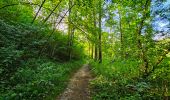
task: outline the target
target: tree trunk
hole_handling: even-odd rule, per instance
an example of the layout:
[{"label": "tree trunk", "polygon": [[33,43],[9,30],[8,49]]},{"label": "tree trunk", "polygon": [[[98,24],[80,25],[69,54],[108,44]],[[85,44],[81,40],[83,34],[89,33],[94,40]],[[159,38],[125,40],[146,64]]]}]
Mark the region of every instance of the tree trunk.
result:
[{"label": "tree trunk", "polygon": [[[69,60],[71,60],[71,42],[72,38],[71,40],[72,34],[72,27],[70,23],[71,19],[71,12],[72,10],[69,11],[68,20],[68,50]],[[69,10],[72,4],[71,0],[69,0]]]},{"label": "tree trunk", "polygon": [[95,61],[99,60],[98,59],[98,50],[96,42],[95,44]]},{"label": "tree trunk", "polygon": [[98,35],[96,31],[97,28],[96,23],[96,11],[94,7],[93,8],[93,18],[94,32],[94,40],[95,38],[94,43],[94,58],[96,62],[98,59],[98,41],[97,37]]},{"label": "tree trunk", "polygon": [[121,45],[120,43],[121,47],[119,48],[121,48],[120,52],[122,60],[124,58],[124,54],[123,51],[124,53],[123,46],[123,37],[122,24],[122,20],[121,16],[122,18],[121,13],[122,12],[118,11],[119,17],[119,25],[120,37],[120,41]]},{"label": "tree trunk", "polygon": [[94,44],[92,42],[92,46],[91,49],[92,47],[91,51],[92,49],[91,53],[91,57],[93,60],[94,54],[93,56],[94,52]]},{"label": "tree trunk", "polygon": [[44,4],[46,0],[43,0],[43,1],[36,14],[32,22],[32,24],[33,24],[37,17],[40,11]]},{"label": "tree trunk", "polygon": [[101,24],[102,18],[102,1],[100,0],[99,3],[99,46],[98,44],[99,48],[99,63],[102,63],[102,40],[101,42],[102,34]]},{"label": "tree trunk", "polygon": [[148,73],[149,64],[146,54],[146,53],[142,45],[141,37],[141,33],[144,25],[144,22],[147,18],[147,14],[148,12],[147,11],[150,5],[151,0],[146,0],[145,7],[143,12],[143,16],[139,25],[139,27],[137,31],[137,46],[139,50],[139,57],[143,60],[144,64],[143,67],[145,68],[143,77],[146,77],[147,76],[149,72]]}]

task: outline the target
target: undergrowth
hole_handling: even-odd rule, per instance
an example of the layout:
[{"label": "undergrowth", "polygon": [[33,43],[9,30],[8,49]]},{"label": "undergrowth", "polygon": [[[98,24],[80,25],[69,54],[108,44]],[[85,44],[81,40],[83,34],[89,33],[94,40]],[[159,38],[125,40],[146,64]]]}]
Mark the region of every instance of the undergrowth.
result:
[{"label": "undergrowth", "polygon": [[19,68],[11,78],[10,76],[9,84],[1,84],[1,87],[7,87],[5,88],[1,88],[1,95],[0,99],[5,100],[19,100],[23,99],[28,100],[35,100],[39,99],[39,100],[51,98],[57,96],[67,85],[71,72],[79,68],[83,63],[82,61],[75,61],[62,64],[63,63],[53,62],[52,61],[45,59],[29,59],[26,64]]},{"label": "undergrowth", "polygon": [[[96,77],[95,79],[91,81],[90,85],[92,90],[92,99],[95,100],[162,100],[165,91],[164,84],[165,80],[168,80],[164,78],[155,78],[156,76],[159,77],[162,75],[163,75],[163,73],[159,75],[155,75],[156,72],[152,74],[149,78],[145,79],[141,78],[141,74],[138,67],[139,63],[141,63],[134,59],[130,59],[128,60],[117,60],[110,62],[108,61],[104,61],[101,65],[100,63],[91,61],[90,65],[91,65],[94,75],[96,75]],[[166,75],[162,76],[165,77],[165,76]]]},{"label": "undergrowth", "polygon": [[80,44],[78,46],[76,40],[72,48],[72,60],[69,60],[67,40],[67,36],[61,34],[63,33],[59,31],[55,31],[53,36],[48,37],[51,30],[47,27],[39,25],[34,25],[19,23],[14,23],[10,22],[8,23],[0,19],[0,77],[0,100],[32,100],[57,99],[55,97],[60,93],[61,93],[66,86],[71,73],[72,72],[80,67],[83,63],[81,59],[83,55],[83,49]]}]

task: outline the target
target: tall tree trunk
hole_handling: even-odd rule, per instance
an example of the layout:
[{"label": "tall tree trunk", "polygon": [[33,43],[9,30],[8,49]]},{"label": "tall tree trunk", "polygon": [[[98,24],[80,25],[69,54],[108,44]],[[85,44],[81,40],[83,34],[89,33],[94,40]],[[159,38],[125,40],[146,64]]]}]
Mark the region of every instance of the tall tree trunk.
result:
[{"label": "tall tree trunk", "polygon": [[137,31],[137,41],[139,52],[139,57],[141,57],[141,59],[142,59],[144,63],[143,67],[145,68],[143,77],[146,77],[147,76],[149,72],[148,73],[149,64],[146,54],[146,53],[142,45],[141,37],[141,33],[144,25],[144,21],[146,20],[148,16],[147,17],[148,12],[147,12],[149,8],[151,1],[152,0],[146,0],[145,5],[145,7],[143,12],[143,16],[139,25],[139,27]]},{"label": "tall tree trunk", "polygon": [[[72,58],[72,49],[73,41],[74,33],[74,29],[72,25],[71,24],[71,16],[72,10],[69,11],[68,22],[69,20],[68,27],[68,50],[69,60],[73,59]],[[69,0],[69,10],[71,8],[73,4],[72,5],[72,0]]]},{"label": "tall tree trunk", "polygon": [[102,18],[102,1],[100,0],[99,3],[99,46],[98,44],[99,48],[99,63],[102,63],[102,40],[101,42],[102,34],[101,24]]},{"label": "tall tree trunk", "polygon": [[121,11],[120,10],[118,11],[119,17],[119,25],[120,37],[120,41],[121,45],[120,43],[121,47],[119,48],[121,48],[120,52],[122,60],[124,58],[124,54],[123,45],[123,37],[122,24],[122,20]]},{"label": "tall tree trunk", "polygon": [[93,9],[93,18],[94,32],[94,40],[95,38],[94,43],[94,58],[96,62],[98,59],[98,41],[97,37],[98,35],[96,31],[97,27],[96,22],[96,10],[94,6]]}]

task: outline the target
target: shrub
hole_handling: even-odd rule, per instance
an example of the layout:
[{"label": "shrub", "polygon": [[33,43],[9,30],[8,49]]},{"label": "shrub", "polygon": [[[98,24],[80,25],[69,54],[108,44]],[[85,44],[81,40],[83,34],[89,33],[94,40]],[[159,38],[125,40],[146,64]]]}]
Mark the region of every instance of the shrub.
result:
[{"label": "shrub", "polygon": [[1,98],[4,99],[12,100],[23,99],[32,100],[43,99],[55,96],[59,94],[67,85],[67,83],[69,79],[70,73],[74,70],[78,68],[82,65],[82,62],[81,61],[65,63],[63,64],[49,61],[49,60],[44,59],[40,59],[36,60],[30,59],[25,65],[18,69],[15,73],[10,79],[10,87],[6,88],[2,94]]}]

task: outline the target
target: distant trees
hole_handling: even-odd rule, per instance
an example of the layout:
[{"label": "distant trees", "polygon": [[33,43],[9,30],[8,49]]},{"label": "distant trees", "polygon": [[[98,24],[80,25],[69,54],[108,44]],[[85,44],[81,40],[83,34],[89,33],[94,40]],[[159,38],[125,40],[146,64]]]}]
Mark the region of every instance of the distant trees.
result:
[{"label": "distant trees", "polygon": [[72,3],[76,3],[77,4],[72,11],[70,11],[68,18],[68,27],[69,25],[68,32],[70,42],[67,43],[70,45],[71,39],[73,37],[74,33],[75,30],[79,31],[87,38],[91,45],[90,45],[91,55],[89,55],[97,61],[102,62],[102,27],[103,7],[103,0],[97,1],[99,0],[92,0],[94,1],[89,0],[85,1],[86,2],[79,0],[81,1],[72,1]]},{"label": "distant trees", "polygon": [[[158,53],[157,48],[156,50],[157,45],[152,38],[156,35],[152,26],[152,21],[153,16],[152,14],[153,12],[151,8],[151,0],[135,1],[129,1],[127,2],[126,0],[120,1],[119,0],[115,2],[108,2],[106,5],[107,12],[106,13],[107,17],[105,17],[106,21],[106,26],[111,28],[113,30],[108,34],[113,34],[115,38],[115,42],[114,49],[112,50],[116,57],[114,58],[119,58],[122,60],[130,59],[134,59],[139,60],[139,69],[144,77],[145,77],[149,76],[152,71],[155,67],[152,66],[158,66],[156,63],[167,57],[164,55],[168,54],[168,50],[166,49],[163,54],[161,53],[157,55],[153,53]],[[159,48],[163,50],[163,47]],[[109,48],[107,49],[111,49],[113,48]]]}]

